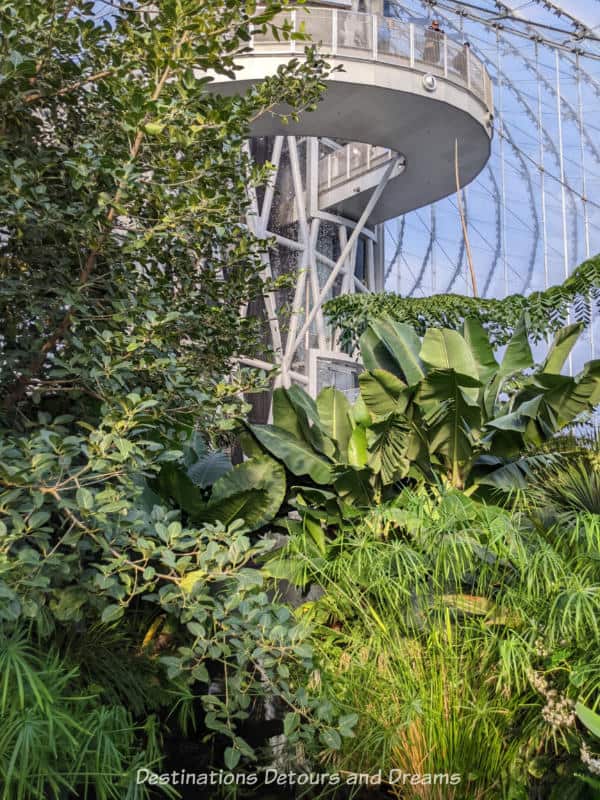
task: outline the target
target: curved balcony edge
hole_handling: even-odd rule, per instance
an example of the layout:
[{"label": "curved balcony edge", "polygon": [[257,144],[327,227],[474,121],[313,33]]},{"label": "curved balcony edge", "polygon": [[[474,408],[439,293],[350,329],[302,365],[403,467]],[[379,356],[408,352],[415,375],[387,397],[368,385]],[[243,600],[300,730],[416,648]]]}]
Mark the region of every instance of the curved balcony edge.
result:
[{"label": "curved balcony edge", "polygon": [[[440,39],[439,62],[434,65],[438,51],[425,50],[426,33],[410,25],[403,27],[409,43],[396,47],[396,53],[380,53],[381,24],[395,21],[373,15],[325,9],[311,9],[309,30],[321,53],[334,65],[342,65],[343,71],[333,73],[327,81],[327,92],[315,111],[303,113],[298,122],[282,123],[281,116],[287,109],[282,107],[255,120],[251,133],[256,136],[288,135],[325,137],[368,144],[402,153],[406,158],[406,170],[389,181],[370,223],[379,222],[434,202],[456,191],[454,152],[458,142],[460,186],[465,186],[476,177],[489,159],[493,129],[491,81],[480,63],[467,50],[464,80],[448,73],[448,45]],[[234,81],[217,75],[208,88],[224,94],[242,93],[293,57],[302,59],[304,43],[292,41],[275,42],[255,37],[252,52],[239,57],[240,70]],[[340,33],[340,20],[346,15],[361,19],[363,39],[348,38],[355,25]],[[359,215],[362,198],[358,195],[346,208],[346,215]],[[293,28],[299,30],[299,11],[292,11]],[[475,62],[480,68],[478,83],[472,80]],[[358,47],[357,42],[366,42],[366,47]],[[390,32],[399,32],[398,24]]]}]

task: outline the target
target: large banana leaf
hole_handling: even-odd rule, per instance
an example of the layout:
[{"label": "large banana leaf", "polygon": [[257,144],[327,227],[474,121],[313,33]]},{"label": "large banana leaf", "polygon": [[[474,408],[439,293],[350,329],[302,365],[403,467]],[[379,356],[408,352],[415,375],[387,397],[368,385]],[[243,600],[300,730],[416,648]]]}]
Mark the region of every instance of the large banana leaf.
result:
[{"label": "large banana leaf", "polygon": [[347,454],[348,464],[352,467],[361,469],[367,466],[368,458],[368,454],[366,430],[363,426],[357,425],[353,431],[349,441]]},{"label": "large banana leaf", "polygon": [[334,477],[334,486],[339,497],[345,502],[351,505],[361,507],[366,507],[373,503],[373,492],[371,484],[372,473],[368,468],[360,469],[355,469],[351,467],[337,468]]},{"label": "large banana leaf", "polygon": [[425,334],[420,352],[420,359],[433,369],[452,370],[457,373],[477,378],[479,370],[470,348],[465,340],[457,331],[437,328],[430,328]]},{"label": "large banana leaf", "polygon": [[[421,344],[420,340],[414,329],[410,325],[396,322],[388,317],[372,321],[369,328],[385,349],[397,367],[388,371],[399,374],[409,386],[414,386],[425,377],[425,369],[419,355]],[[385,363],[376,363],[372,365],[365,364],[368,369],[387,368]]]},{"label": "large banana leaf", "polygon": [[340,391],[332,387],[327,387],[319,393],[316,403],[321,425],[324,432],[337,445],[339,460],[347,461],[348,445],[352,432],[352,425],[350,421],[351,408],[347,397]]},{"label": "large banana leaf", "polygon": [[463,336],[471,351],[473,357],[477,365],[477,376],[482,383],[486,383],[497,370],[498,366],[490,340],[487,333],[480,322],[477,318],[468,318],[464,321],[463,328]]},{"label": "large banana leaf", "polygon": [[232,469],[232,464],[227,454],[221,451],[214,451],[201,456],[198,460],[189,467],[187,472],[188,476],[197,487],[206,488],[212,485],[222,476]]},{"label": "large banana leaf", "polygon": [[400,371],[397,362],[391,355],[379,337],[371,327],[368,327],[361,337],[359,342],[361,359],[364,367],[369,370],[383,369],[397,376]]},{"label": "large banana leaf", "polygon": [[587,363],[581,373],[574,378],[567,376],[545,373],[535,376],[534,380],[537,385],[546,390],[544,394],[544,403],[554,414],[556,425],[555,429],[559,429],[570,423],[581,414],[591,411],[600,401],[600,360],[595,360]]},{"label": "large banana leaf", "polygon": [[423,415],[428,431],[428,443],[430,456],[438,455],[443,457],[447,473],[453,485],[459,488],[463,487],[465,470],[474,457],[473,439],[478,436],[482,426],[482,413],[477,401],[480,384],[476,379],[457,374],[451,370],[433,370],[420,384],[414,400],[423,409]]},{"label": "large banana leaf", "polygon": [[174,462],[168,462],[163,465],[153,487],[163,499],[169,499],[193,519],[197,518],[206,509],[206,503],[200,490],[189,477],[183,467]]},{"label": "large banana leaf", "polygon": [[214,485],[212,489],[211,499],[206,511],[212,520],[218,519],[226,524],[236,519],[243,519],[250,530],[255,530],[274,519],[284,500],[286,488],[285,471],[281,465],[267,455],[250,459],[238,465],[232,470],[221,477]]},{"label": "large banana leaf", "polygon": [[171,500],[190,516],[194,523],[214,522],[218,520],[227,525],[237,519],[243,519],[250,530],[256,530],[272,520],[283,503],[286,487],[285,471],[278,463],[268,456],[262,455],[238,465],[224,474],[214,483],[209,501],[205,500],[198,486],[193,483],[181,466],[171,463],[164,465],[157,480],[157,488],[161,496]]},{"label": "large banana leaf", "polygon": [[534,361],[529,342],[525,320],[522,318],[516,327],[510,340],[506,348],[499,370],[499,376],[505,377],[516,372],[530,368],[534,365]]},{"label": "large banana leaf", "polygon": [[515,411],[509,413],[495,418],[487,423],[487,427],[491,427],[501,430],[507,430],[519,432],[525,432],[531,420],[535,418],[538,414],[540,405],[544,396],[540,394],[535,397],[518,405]]},{"label": "large banana leaf", "polygon": [[329,458],[333,458],[335,454],[335,445],[324,432],[317,405],[315,401],[305,390],[298,386],[293,385],[287,389],[275,390],[280,392],[285,393],[296,414],[303,437],[312,447]]},{"label": "large banana leaf", "polygon": [[309,475],[315,483],[322,484],[330,483],[332,479],[331,466],[327,460],[318,454],[304,441],[298,439],[286,430],[270,425],[248,424],[248,428],[263,447],[277,459],[283,462],[288,469],[295,475]]},{"label": "large banana leaf", "polygon": [[290,398],[287,391],[282,388],[277,388],[273,391],[272,402],[272,408],[273,424],[277,427],[287,431],[295,437],[300,440],[304,438],[304,428],[309,426],[307,420],[302,421],[306,424],[303,425],[297,412],[296,407]]},{"label": "large banana leaf", "polygon": [[406,418],[399,415],[390,416],[381,422],[375,423],[371,428],[374,438],[369,448],[369,466],[376,474],[380,474],[383,485],[388,485],[406,476],[410,467],[410,460],[408,456],[408,450],[410,439],[410,428]]},{"label": "large banana leaf", "polygon": [[492,418],[498,415],[498,410],[497,406],[505,380],[516,373],[528,369],[534,365],[533,358],[529,342],[525,321],[523,318],[516,327],[505,351],[503,358],[495,375],[486,388],[484,394],[485,411],[488,417]]},{"label": "large banana leaf", "polygon": [[370,413],[375,417],[384,418],[391,414],[402,413],[406,410],[409,400],[409,393],[406,385],[402,380],[386,370],[376,369],[368,372],[363,372],[359,377],[359,381],[361,396]]},{"label": "large banana leaf", "polygon": [[584,328],[583,323],[576,323],[571,325],[566,326],[557,332],[547,357],[542,366],[541,372],[546,373],[560,374],[565,362],[574,346],[578,340]]}]

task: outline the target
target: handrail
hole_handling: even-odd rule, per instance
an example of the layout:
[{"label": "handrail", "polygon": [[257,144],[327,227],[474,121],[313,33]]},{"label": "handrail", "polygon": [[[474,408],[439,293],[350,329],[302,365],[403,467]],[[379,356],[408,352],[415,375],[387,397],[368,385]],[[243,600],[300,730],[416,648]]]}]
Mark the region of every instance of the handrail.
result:
[{"label": "handrail", "polygon": [[[492,82],[482,62],[474,56],[469,46],[459,44],[442,33],[429,28],[423,28],[395,19],[374,14],[334,9],[310,7],[294,9],[277,15],[272,22],[279,27],[288,22],[294,32],[305,31],[311,38],[311,43],[323,55],[333,58],[368,59],[381,63],[407,67],[442,77],[462,86],[471,92],[492,111],[493,105]],[[265,33],[255,33],[252,40],[253,50],[258,53],[297,53],[301,41],[276,39],[269,26]]]},{"label": "handrail", "polygon": [[328,153],[319,160],[319,174],[318,183],[320,192],[332,189],[342,185],[386,164],[392,158],[398,155],[391,150],[367,144],[354,142]]}]

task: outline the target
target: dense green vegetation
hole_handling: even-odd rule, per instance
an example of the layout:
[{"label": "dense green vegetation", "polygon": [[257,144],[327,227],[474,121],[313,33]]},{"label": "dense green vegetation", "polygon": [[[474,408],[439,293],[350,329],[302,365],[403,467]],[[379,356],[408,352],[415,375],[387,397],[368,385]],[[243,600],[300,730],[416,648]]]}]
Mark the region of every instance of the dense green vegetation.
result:
[{"label": "dense green vegetation", "polygon": [[347,294],[332,299],[324,307],[330,320],[340,331],[341,342],[350,349],[354,349],[372,318],[387,315],[396,321],[412,325],[421,336],[431,327],[444,327],[458,330],[467,318],[476,319],[485,327],[494,345],[506,344],[523,318],[527,319],[532,341],[542,341],[565,325],[569,320],[590,325],[592,308],[600,308],[600,258],[596,256],[581,264],[563,283],[528,295],[514,294],[501,299],[472,297],[458,294],[444,294],[425,297],[403,297],[394,293],[374,294]]},{"label": "dense green vegetation", "polygon": [[[581,268],[559,298],[511,299],[505,325],[458,297],[447,316],[403,317],[372,304],[348,329],[360,344],[365,369],[355,403],[331,387],[313,399],[297,387],[274,390],[272,425],[251,422],[243,393],[264,389],[264,376],[240,368],[236,357],[261,353],[260,330],[240,309],[273,287],[261,274],[264,243],[242,226],[247,186],[264,183],[269,170],[252,165],[244,147],[251,119],[284,99],[299,113],[319,100],[328,67],[312,53],[239,99],[208,94],[202,72],[230,72],[252,29],[267,25],[283,3],[204,0],[112,5],[102,19],[91,2],[0,2],[0,279],[0,757],[0,800],[133,800],[184,796],[175,785],[136,782],[136,773],[219,770],[255,775],[258,768],[341,775],[339,786],[311,789],[312,796],[425,798],[432,800],[593,800],[600,790],[600,456],[596,440],[574,436],[569,426],[586,419],[600,401],[600,367],[590,361],[574,379],[561,373],[586,320],[564,327],[565,302],[595,297],[597,258]],[[452,783],[392,781],[398,773],[459,775]],[[534,364],[530,344],[553,331],[555,339],[542,363]],[[381,782],[360,790],[344,781],[355,773],[382,774]],[[200,796],[232,795],[231,788],[215,786]],[[242,447],[246,460],[232,463],[232,444]],[[548,318],[546,328],[532,310],[536,302]],[[249,796],[267,796],[260,784]]]},{"label": "dense green vegetation", "polygon": [[291,669],[311,670],[311,649],[302,626],[266,593],[261,574],[248,566],[270,547],[268,537],[252,543],[241,519],[195,519],[175,507],[156,507],[150,485],[164,466],[188,456],[196,463],[203,442],[225,446],[231,441],[235,415],[247,410],[240,393],[261,384],[258,376],[235,366],[235,355],[252,355],[261,342],[255,322],[238,310],[271,287],[261,277],[264,246],[242,225],[248,185],[260,184],[268,173],[250,163],[245,146],[250,120],[283,99],[300,112],[320,96],[327,67],[315,56],[290,65],[244,97],[221,98],[206,91],[207,71],[231,74],[235,55],[246,46],[252,30],[265,26],[282,5],[188,0],[113,4],[8,0],[0,4],[0,226],[0,385],[3,393],[0,432],[0,656],[5,666],[0,673],[0,796],[4,800],[29,797],[145,797],[150,787],[134,784],[137,766],[161,767],[171,739],[192,732],[204,745],[206,763],[234,767],[260,744],[247,720],[268,702],[290,704],[304,713],[291,740],[326,735],[335,723],[327,705],[288,678]]}]

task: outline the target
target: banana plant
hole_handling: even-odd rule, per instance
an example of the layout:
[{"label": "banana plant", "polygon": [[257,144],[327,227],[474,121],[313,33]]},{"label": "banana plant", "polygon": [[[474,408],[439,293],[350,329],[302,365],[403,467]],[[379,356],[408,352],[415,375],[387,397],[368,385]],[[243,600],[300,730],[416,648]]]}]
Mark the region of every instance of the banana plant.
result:
[{"label": "banana plant", "polygon": [[286,495],[286,479],[285,470],[278,462],[264,454],[251,458],[236,466],[232,465],[226,454],[221,451],[208,451],[195,438],[184,451],[182,462],[169,462],[164,465],[152,487],[151,505],[163,501],[173,504],[184,512],[190,521],[196,524],[220,522],[227,525],[238,519],[243,519],[249,531],[255,531],[272,521],[278,513]]},{"label": "banana plant", "polygon": [[340,519],[353,508],[367,507],[397,491],[393,488],[400,478],[394,453],[405,434],[405,428],[379,421],[369,411],[361,397],[352,405],[343,393],[331,387],[325,388],[315,400],[298,386],[275,389],[273,396],[273,424],[246,424],[247,434],[241,441],[247,455],[267,454],[282,464],[287,471],[291,488],[288,494],[291,502],[301,504],[305,512],[310,507],[326,510],[329,517],[335,516],[334,505]]},{"label": "banana plant", "polygon": [[387,470],[401,476],[409,474],[411,467],[418,466],[426,477],[432,477],[424,464],[443,475],[453,487],[463,489],[472,484],[487,484],[505,488],[524,484],[528,460],[522,456],[533,446],[538,446],[600,402],[600,360],[588,362],[577,377],[562,376],[561,371],[583,328],[581,324],[567,326],[558,332],[546,359],[541,365],[535,366],[524,319],[517,327],[501,359],[497,359],[487,333],[478,320],[466,319],[461,332],[440,328],[429,329],[421,340],[412,327],[385,317],[371,322],[360,341],[361,354],[366,370],[359,378],[362,399],[375,424],[388,433],[395,431],[394,449],[387,449]]}]

